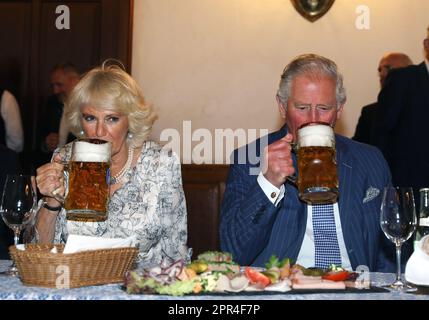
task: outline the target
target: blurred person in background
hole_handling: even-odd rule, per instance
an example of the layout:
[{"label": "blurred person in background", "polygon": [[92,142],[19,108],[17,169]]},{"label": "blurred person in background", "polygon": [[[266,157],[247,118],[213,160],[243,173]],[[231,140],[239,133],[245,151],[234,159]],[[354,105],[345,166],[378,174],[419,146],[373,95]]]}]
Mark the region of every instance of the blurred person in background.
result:
[{"label": "blurred person in background", "polygon": [[[64,132],[63,144],[74,139],[73,135],[68,136],[69,132],[67,122],[61,121],[65,102],[68,97],[75,86],[79,82],[80,76],[77,68],[70,62],[56,64],[51,71],[50,79],[53,95],[49,96],[40,121],[41,125],[40,142],[40,158],[38,161],[37,165],[48,162],[52,156],[52,152],[58,147],[60,140],[60,132]],[[63,128],[59,127],[61,122],[63,122]]]},{"label": "blurred person in background", "polygon": [[[376,112],[377,102],[373,103],[363,107],[356,128],[355,133],[352,139],[360,142],[370,144],[375,144],[372,140],[375,117]],[[413,64],[412,60],[404,53],[394,52],[384,54],[379,63],[378,69],[378,73],[380,82],[380,87],[383,88],[385,80],[389,72],[394,69],[406,67]]]},{"label": "blurred person in background", "polygon": [[24,145],[24,136],[22,123],[21,118],[20,109],[16,99],[10,91],[0,88],[0,111],[1,115],[0,120],[0,144],[1,144],[18,153],[22,152]]},{"label": "blurred person in background", "polygon": [[420,188],[429,187],[429,151],[427,147],[429,108],[429,27],[426,37],[423,41],[424,61],[418,65],[413,65],[403,68],[393,70],[388,74],[383,87],[378,97],[374,130],[374,137],[375,145],[381,150],[389,165],[392,175],[393,184],[399,186],[410,186],[414,188],[415,198],[418,203],[418,192]]}]

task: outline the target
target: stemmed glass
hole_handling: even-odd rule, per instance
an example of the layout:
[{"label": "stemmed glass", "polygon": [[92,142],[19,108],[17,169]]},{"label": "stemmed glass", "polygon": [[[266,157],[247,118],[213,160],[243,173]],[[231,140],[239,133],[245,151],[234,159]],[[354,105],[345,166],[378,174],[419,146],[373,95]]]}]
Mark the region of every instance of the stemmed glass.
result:
[{"label": "stemmed glass", "polygon": [[402,291],[406,292],[417,290],[401,280],[401,248],[403,243],[410,238],[416,229],[417,221],[413,192],[412,188],[404,187],[386,187],[384,190],[381,208],[380,223],[383,231],[387,238],[395,244],[396,248],[396,260],[397,266],[396,281],[390,285],[386,286],[398,291]]},{"label": "stemmed glass", "polygon": [[[37,195],[35,191],[35,181],[34,177],[27,175],[7,175],[5,183],[0,207],[1,215],[6,225],[14,231],[14,245],[18,245],[20,233],[25,227],[33,222],[36,210],[37,200]],[[10,269],[0,274],[4,274],[16,276],[18,272],[14,262]]]}]

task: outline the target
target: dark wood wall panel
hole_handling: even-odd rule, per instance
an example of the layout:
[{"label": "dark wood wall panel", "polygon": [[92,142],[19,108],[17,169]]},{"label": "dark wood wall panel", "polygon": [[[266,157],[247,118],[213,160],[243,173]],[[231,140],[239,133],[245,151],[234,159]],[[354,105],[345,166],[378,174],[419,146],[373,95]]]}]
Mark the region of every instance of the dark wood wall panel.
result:
[{"label": "dark wood wall panel", "polygon": [[133,11],[133,1],[104,0],[107,6],[111,10],[103,10],[101,17],[101,26],[102,30],[109,30],[109,32],[102,32],[100,45],[101,49],[100,55],[102,60],[113,57],[121,57],[121,60],[129,72],[131,71],[131,50],[127,50],[127,48],[131,48],[132,42],[132,16],[127,13]]},{"label": "dark wood wall panel", "polygon": [[[50,71],[56,63],[68,61],[73,63],[83,72],[102,63],[106,58],[113,58],[121,61],[128,72],[131,72],[132,16],[133,0],[71,0],[67,1],[43,0],[0,0],[0,42],[2,46],[0,50],[0,86],[7,86],[15,95],[20,105],[25,134],[25,142],[24,151],[22,155],[23,165],[26,171],[34,171],[32,160],[38,145],[37,133],[43,120],[43,107],[47,97],[51,92],[49,81]],[[59,15],[55,12],[58,5],[68,5],[70,12],[70,29],[57,30],[55,22]]]},{"label": "dark wood wall panel", "polygon": [[228,171],[228,165],[182,165],[182,173],[183,185],[186,198],[188,218],[188,246],[193,249],[193,258],[196,258],[198,254],[207,250],[220,250],[219,237],[219,229],[221,202],[223,197]]},{"label": "dark wood wall panel", "polygon": [[219,224],[219,189],[217,183],[209,184],[203,182],[198,184],[194,183],[188,183],[184,185],[186,200],[187,198],[188,224],[188,245],[193,248],[194,257],[206,250],[217,250],[219,246],[218,228]]},{"label": "dark wood wall panel", "polygon": [[[24,100],[24,96],[28,85],[28,79],[27,75],[29,67],[29,53],[31,49],[31,25],[32,7],[31,2],[3,1],[0,4],[0,41],[1,45],[0,54],[0,85],[6,87],[14,93],[20,102]],[[12,11],[14,14],[10,14]]]},{"label": "dark wood wall panel", "polygon": [[[83,71],[87,70],[100,63],[100,54],[101,32],[100,19],[102,6],[98,3],[69,3],[65,2],[64,4],[68,5],[71,13],[70,18],[70,29],[58,30],[55,26],[56,15],[54,14],[57,3],[43,3],[41,8],[40,39],[40,53],[39,58],[41,71],[39,81],[42,85],[40,91],[43,96],[49,95],[51,91],[48,76],[50,71],[54,64],[64,61],[71,61]],[[61,61],[57,60],[61,56]]]}]

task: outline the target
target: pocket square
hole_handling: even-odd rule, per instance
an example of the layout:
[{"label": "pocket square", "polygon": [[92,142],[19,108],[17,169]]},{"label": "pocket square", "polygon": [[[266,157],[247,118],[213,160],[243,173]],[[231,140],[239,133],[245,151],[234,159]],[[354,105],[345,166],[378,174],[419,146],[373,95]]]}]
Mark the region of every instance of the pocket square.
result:
[{"label": "pocket square", "polygon": [[368,188],[366,192],[365,198],[363,199],[363,203],[366,203],[372,200],[378,196],[380,192],[380,190],[371,186],[371,187]]}]

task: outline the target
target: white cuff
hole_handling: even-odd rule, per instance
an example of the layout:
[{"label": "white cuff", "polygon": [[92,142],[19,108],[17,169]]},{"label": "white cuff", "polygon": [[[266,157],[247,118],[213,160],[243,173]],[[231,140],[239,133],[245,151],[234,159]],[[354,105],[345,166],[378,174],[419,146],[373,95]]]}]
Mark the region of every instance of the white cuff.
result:
[{"label": "white cuff", "polygon": [[284,185],[281,185],[280,189],[276,187],[267,180],[262,173],[261,171],[258,176],[257,181],[259,185],[269,200],[276,206],[277,206],[279,202],[283,199],[285,191],[285,189]]}]

